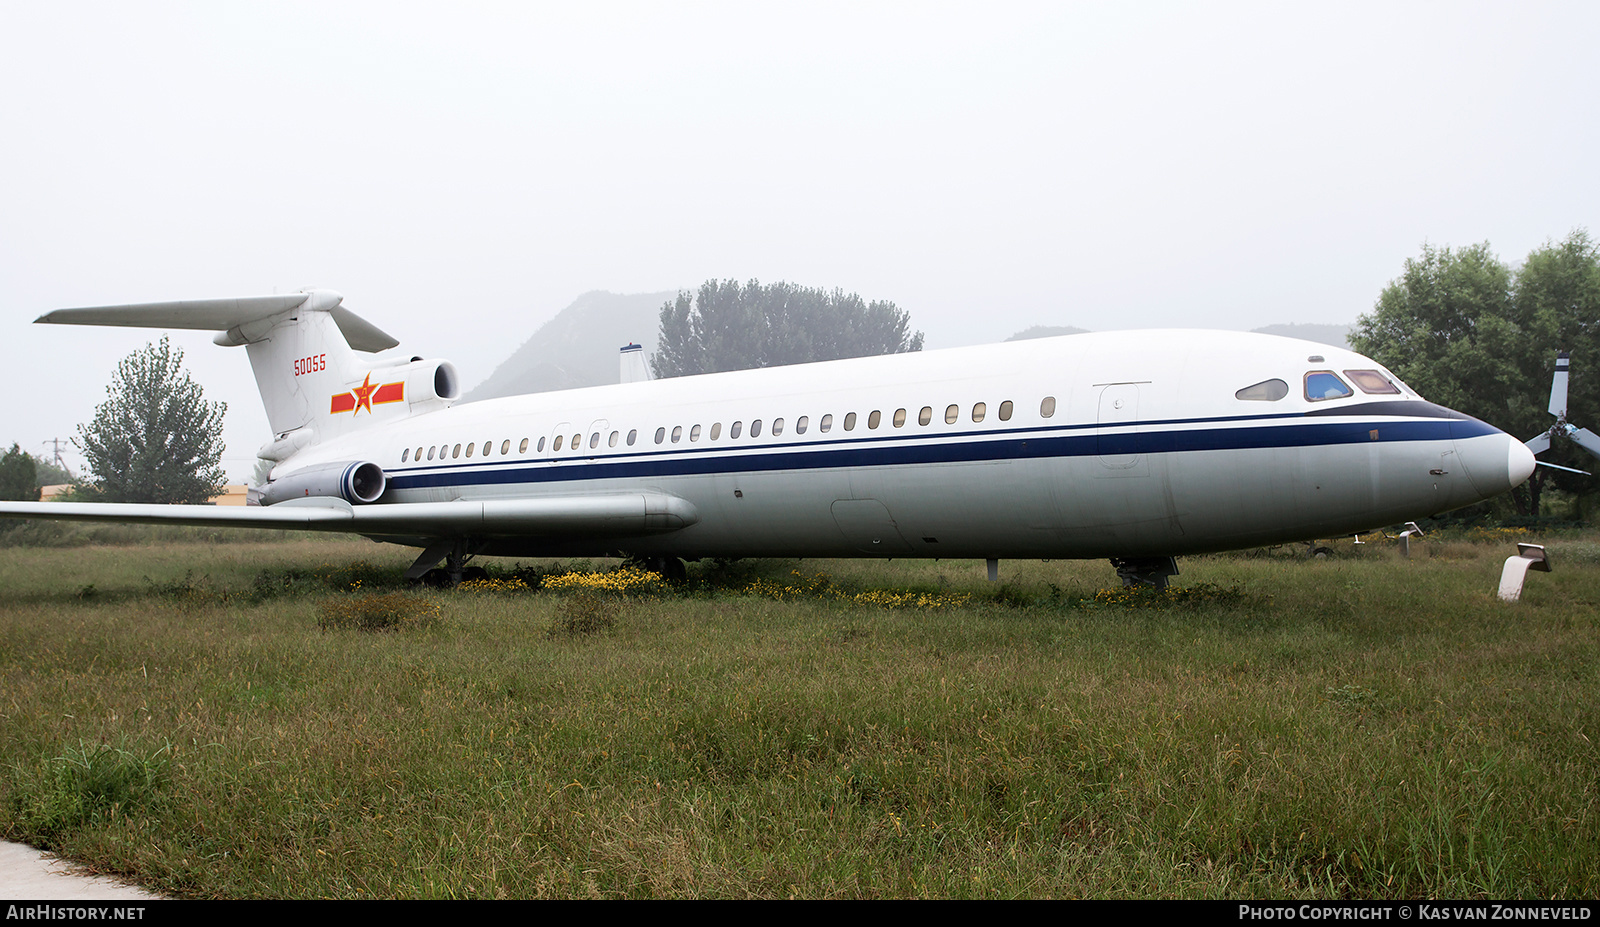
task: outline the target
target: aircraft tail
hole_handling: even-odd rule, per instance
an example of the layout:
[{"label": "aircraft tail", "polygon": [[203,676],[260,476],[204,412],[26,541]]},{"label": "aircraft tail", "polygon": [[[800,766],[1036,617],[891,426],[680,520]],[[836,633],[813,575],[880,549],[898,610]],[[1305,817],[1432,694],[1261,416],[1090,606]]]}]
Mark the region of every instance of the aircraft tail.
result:
[{"label": "aircraft tail", "polygon": [[449,405],[459,394],[459,378],[449,361],[423,361],[419,358],[380,361],[362,356],[398,346],[398,341],[343,306],[340,293],[316,289],[291,294],[52,310],[36,322],[217,331],[215,344],[246,347],[274,437],[258,455],[278,462],[309,444],[368,425]]}]

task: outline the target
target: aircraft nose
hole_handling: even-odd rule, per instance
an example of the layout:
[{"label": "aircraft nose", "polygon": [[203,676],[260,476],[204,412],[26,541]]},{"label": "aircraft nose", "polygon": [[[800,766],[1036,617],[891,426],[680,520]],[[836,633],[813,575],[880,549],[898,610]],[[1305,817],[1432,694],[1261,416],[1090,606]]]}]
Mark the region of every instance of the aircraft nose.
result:
[{"label": "aircraft nose", "polygon": [[1469,420],[1475,428],[1465,427],[1456,435],[1454,443],[1460,460],[1472,485],[1481,499],[1492,498],[1522,483],[1531,475],[1535,467],[1535,458],[1529,449],[1510,435],[1474,420]]}]

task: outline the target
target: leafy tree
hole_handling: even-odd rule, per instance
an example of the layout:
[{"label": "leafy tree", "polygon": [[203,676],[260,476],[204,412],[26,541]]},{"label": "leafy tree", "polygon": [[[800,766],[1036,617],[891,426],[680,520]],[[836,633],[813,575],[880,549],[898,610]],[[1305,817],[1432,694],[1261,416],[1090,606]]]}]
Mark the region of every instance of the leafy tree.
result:
[{"label": "leafy tree", "polygon": [[222,490],[226,477],[220,465],[223,443],[221,433],[226,404],[204,402],[202,389],[182,368],[182,353],[163,337],[159,345],[147,345],[122,360],[108,389],[108,400],[97,408],[92,423],[78,426],[79,437],[73,440],[87,458],[92,495],[106,502],[202,504]]},{"label": "leafy tree", "polygon": [[71,473],[51,460],[37,455],[31,455],[35,463],[36,471],[36,482],[41,486],[70,484],[76,481]]},{"label": "leafy tree", "polygon": [[735,281],[708,280],[693,294],[686,290],[661,308],[659,344],[650,364],[657,378],[922,350],[923,334],[908,332],[909,314],[887,301],[866,302],[858,295],[803,287],[783,282],[763,286],[754,280],[742,285]]},{"label": "leafy tree", "polygon": [[11,447],[0,459],[0,500],[11,501],[37,501],[40,497],[35,460],[31,455],[23,452],[18,444],[14,443]]},{"label": "leafy tree", "polygon": [[[1558,350],[1570,350],[1574,372],[1569,387],[1569,419],[1580,424],[1600,421],[1600,357],[1595,340],[1600,321],[1600,252],[1584,230],[1573,231],[1564,241],[1537,248],[1515,273],[1483,243],[1454,251],[1424,245],[1422,257],[1405,261],[1405,272],[1382,292],[1372,313],[1360,317],[1350,339],[1352,348],[1381,362],[1428,399],[1470,414],[1525,440],[1547,430],[1553,422],[1547,411],[1550,383]],[[1536,514],[1542,487],[1552,484],[1574,492],[1593,491],[1593,479],[1539,467],[1529,482],[1512,496],[1522,514]],[[1594,460],[1560,440],[1540,458],[1589,470]]]}]

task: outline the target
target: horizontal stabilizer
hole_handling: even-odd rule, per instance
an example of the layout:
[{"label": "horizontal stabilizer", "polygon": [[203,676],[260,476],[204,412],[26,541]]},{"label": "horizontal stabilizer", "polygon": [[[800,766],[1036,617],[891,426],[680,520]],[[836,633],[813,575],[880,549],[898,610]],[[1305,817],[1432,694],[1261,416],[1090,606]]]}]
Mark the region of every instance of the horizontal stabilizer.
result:
[{"label": "horizontal stabilizer", "polygon": [[679,497],[656,491],[510,499],[459,500],[447,502],[381,504],[352,506],[342,500],[324,497],[263,506],[206,506],[46,502],[0,502],[0,517],[231,527],[315,530],[358,534],[439,537],[558,537],[627,536],[663,533],[681,529],[700,521],[694,505]]},{"label": "horizontal stabilizer", "polygon": [[203,330],[229,333],[228,337],[218,339],[223,344],[245,344],[262,337],[270,326],[258,326],[258,330],[246,330],[246,326],[298,309],[329,312],[352,348],[366,352],[377,352],[398,346],[397,340],[341,305],[342,297],[332,290],[313,290],[291,294],[215,299],[187,300],[111,306],[58,309],[41,315],[35,323]]}]

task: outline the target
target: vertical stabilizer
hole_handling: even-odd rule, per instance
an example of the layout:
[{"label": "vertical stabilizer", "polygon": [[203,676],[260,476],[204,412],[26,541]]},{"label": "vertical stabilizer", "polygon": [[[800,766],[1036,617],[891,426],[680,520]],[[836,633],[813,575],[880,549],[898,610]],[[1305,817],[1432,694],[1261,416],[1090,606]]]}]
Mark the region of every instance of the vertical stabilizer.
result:
[{"label": "vertical stabilizer", "polygon": [[651,379],[645,360],[642,345],[631,343],[620,349],[620,383],[628,383],[646,381]]}]

